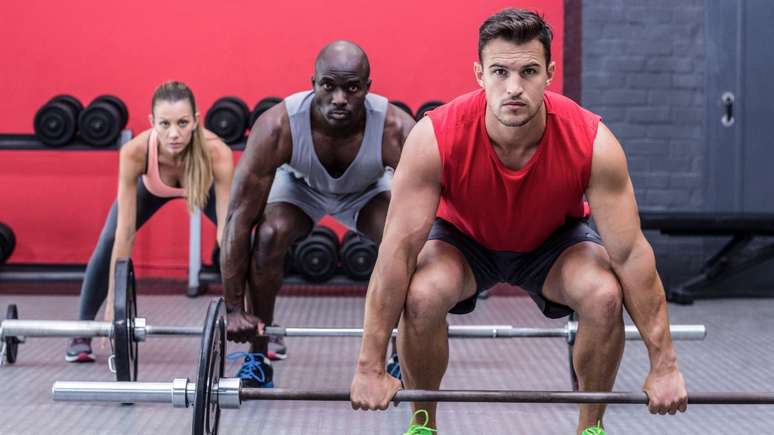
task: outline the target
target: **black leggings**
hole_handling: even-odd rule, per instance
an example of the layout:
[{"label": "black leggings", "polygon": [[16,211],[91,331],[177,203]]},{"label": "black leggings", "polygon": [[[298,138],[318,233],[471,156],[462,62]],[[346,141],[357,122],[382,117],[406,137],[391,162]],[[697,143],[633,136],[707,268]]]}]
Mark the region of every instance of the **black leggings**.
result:
[{"label": "black leggings", "polygon": [[[117,223],[117,200],[112,206],[99,238],[97,245],[88,263],[81,289],[79,320],[93,320],[107,296],[109,281],[110,261],[115,238],[115,234]],[[165,198],[159,197],[149,192],[142,181],[142,177],[138,177],[136,204],[136,230],[140,229],[147,220],[166,203],[176,198]],[[217,224],[214,185],[210,190],[208,202],[203,212],[213,223]]]}]

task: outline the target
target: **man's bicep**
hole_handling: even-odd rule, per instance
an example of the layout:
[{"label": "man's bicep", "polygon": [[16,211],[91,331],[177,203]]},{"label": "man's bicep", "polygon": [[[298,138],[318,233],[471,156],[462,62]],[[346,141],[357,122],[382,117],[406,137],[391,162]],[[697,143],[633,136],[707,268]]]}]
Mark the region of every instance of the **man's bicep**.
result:
[{"label": "man's bicep", "polygon": [[427,121],[416,125],[407,139],[401,155],[401,161],[396,171],[392,186],[392,196],[385,228],[385,237],[401,238],[410,237],[412,243],[423,244],[434,218],[441,193],[441,164],[437,146],[431,123]]},{"label": "man's bicep", "polygon": [[261,202],[268,194],[276,169],[290,160],[290,146],[283,137],[283,132],[278,117],[282,117],[282,113],[275,113],[274,116],[263,116],[259,118],[250,134],[243,154],[239,160],[234,175],[231,192],[231,198],[232,210],[244,205],[261,204]]},{"label": "man's bicep", "polygon": [[641,235],[639,216],[633,188],[627,169],[626,158],[621,145],[604,124],[600,123],[598,133],[594,143],[591,174],[587,195],[593,216],[606,247],[614,262],[626,260],[635,243]]}]

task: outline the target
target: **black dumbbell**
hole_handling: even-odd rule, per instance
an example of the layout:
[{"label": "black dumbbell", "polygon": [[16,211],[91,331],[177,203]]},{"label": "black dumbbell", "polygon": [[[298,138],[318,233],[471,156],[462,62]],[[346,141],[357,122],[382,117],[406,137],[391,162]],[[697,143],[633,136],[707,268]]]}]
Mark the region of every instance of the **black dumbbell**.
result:
[{"label": "black dumbbell", "polygon": [[323,282],[329,280],[336,272],[338,261],[338,237],[331,229],[323,226],[316,226],[306,238],[302,240],[296,245],[294,255],[294,264],[299,273],[307,280],[311,282]]},{"label": "black dumbbell", "polygon": [[34,130],[37,137],[41,142],[49,146],[56,147],[60,147],[66,145],[72,141],[75,136],[78,129],[78,123],[79,115],[83,109],[83,106],[77,98],[69,95],[57,95],[44,104],[36,113],[34,120]]},{"label": "black dumbbell", "polygon": [[363,237],[352,231],[348,231],[344,236],[340,252],[340,256],[343,268],[348,277],[354,280],[365,280],[369,279],[376,261],[378,250],[376,244],[367,238]]},{"label": "black dumbbell", "polygon": [[220,97],[207,112],[205,118],[205,127],[213,132],[228,144],[234,144],[240,142],[244,137],[249,115],[249,108],[243,100],[237,97],[232,96]]},{"label": "black dumbbell", "polygon": [[415,119],[418,121],[422,119],[426,112],[430,111],[444,104],[442,101],[436,100],[431,100],[422,104],[417,110]]},{"label": "black dumbbell", "polygon": [[15,236],[11,228],[7,224],[0,223],[0,264],[3,264],[10,257],[14,250],[16,241]]},{"label": "black dumbbell", "polygon": [[413,119],[414,115],[410,107],[405,103],[401,101],[397,100],[391,100],[390,103],[401,109],[411,116]]},{"label": "black dumbbell", "polygon": [[79,127],[81,139],[88,144],[97,147],[104,147],[116,144],[117,141],[128,120],[128,110],[124,102],[118,97],[111,95],[102,95],[95,98],[81,113],[79,117]]},{"label": "black dumbbell", "polygon": [[248,128],[252,128],[258,118],[267,110],[275,105],[281,103],[282,99],[278,97],[270,96],[262,99],[258,101],[251,112],[249,121]]}]

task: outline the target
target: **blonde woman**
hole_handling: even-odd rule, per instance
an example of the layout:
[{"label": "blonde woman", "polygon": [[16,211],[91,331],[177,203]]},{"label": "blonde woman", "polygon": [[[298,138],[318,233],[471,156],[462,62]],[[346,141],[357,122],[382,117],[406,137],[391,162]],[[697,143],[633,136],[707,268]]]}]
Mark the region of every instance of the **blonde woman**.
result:
[{"label": "blonde woman", "polygon": [[[159,86],[154,93],[149,117],[151,128],[143,132],[124,145],[120,150],[118,196],[110,211],[96,247],[89,261],[81,290],[79,320],[93,320],[109,293],[105,317],[112,317],[113,270],[116,258],[130,256],[137,230],[163,205],[176,198],[185,198],[189,210],[201,209],[207,217],[217,225],[217,239],[220,244],[233,171],[232,151],[214,134],[203,128],[192,91],[183,83],[171,81]],[[90,338],[74,338],[69,344],[65,359],[69,362],[94,362]]]}]

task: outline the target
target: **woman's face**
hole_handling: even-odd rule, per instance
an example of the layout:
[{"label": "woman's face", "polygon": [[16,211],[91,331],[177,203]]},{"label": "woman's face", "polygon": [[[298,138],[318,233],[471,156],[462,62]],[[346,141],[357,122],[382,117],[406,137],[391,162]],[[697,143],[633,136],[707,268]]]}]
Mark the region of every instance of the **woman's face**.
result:
[{"label": "woman's face", "polygon": [[198,113],[194,114],[191,104],[188,100],[181,100],[173,102],[161,100],[154,105],[153,113],[149,116],[153,128],[157,131],[159,143],[164,150],[170,154],[175,155],[180,155],[191,142],[193,133],[197,127],[199,119]]}]

